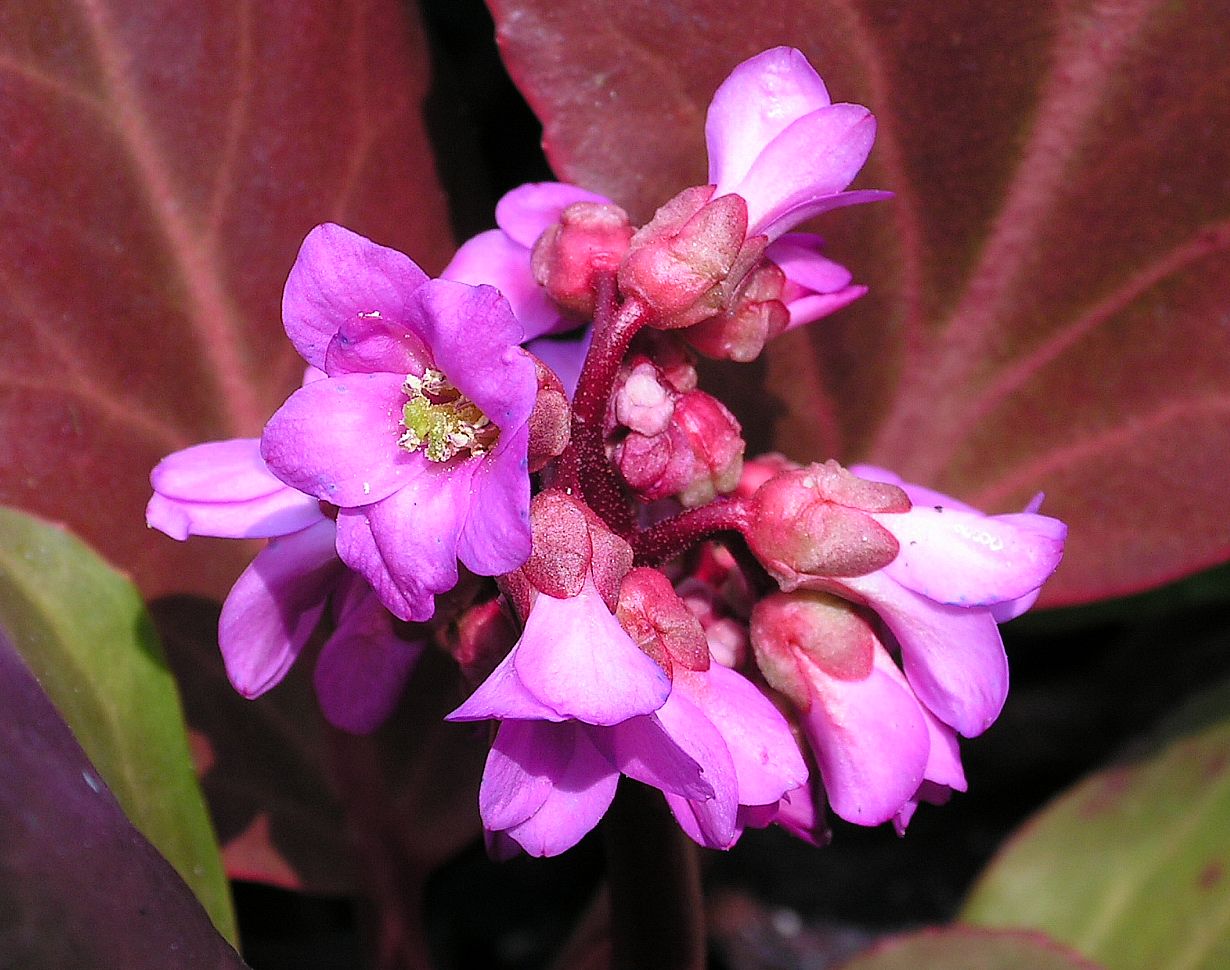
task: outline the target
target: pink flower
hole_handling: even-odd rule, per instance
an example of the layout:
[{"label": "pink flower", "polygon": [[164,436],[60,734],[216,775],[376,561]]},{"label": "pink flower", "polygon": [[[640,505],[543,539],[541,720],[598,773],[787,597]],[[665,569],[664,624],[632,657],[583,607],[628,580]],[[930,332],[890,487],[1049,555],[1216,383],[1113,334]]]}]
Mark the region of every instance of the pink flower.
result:
[{"label": "pink flower", "polygon": [[709,181],[717,186],[715,197],[730,193],[739,195],[748,203],[748,236],[766,234],[771,241],[801,222],[837,207],[888,198],[890,193],[871,191],[844,192],[865,161],[875,137],[875,119],[865,107],[852,104],[832,104],[824,83],[800,51],[781,46],[764,52],[738,65],[715,92],[708,111],[705,131],[709,157]]},{"label": "pink flower", "polygon": [[516,568],[529,556],[528,421],[538,389],[533,361],[519,348],[523,331],[497,290],[428,278],[410,259],[335,225],[322,225],[308,234],[288,280],[282,306],[287,334],[306,361],[328,375],[297,390],[266,425],[260,450],[271,471],[287,484],[337,508],[337,550],[343,561],[366,578],[389,610],[404,620],[425,620],[434,612],[434,595],[456,585],[458,558],[477,575],[498,575]]},{"label": "pink flower", "polygon": [[787,280],[781,298],[789,313],[788,330],[808,324],[831,314],[853,302],[867,292],[867,286],[851,284],[852,274],[845,268],[819,254],[823,242],[818,235],[804,233],[790,233],[780,237],[767,248],[764,256],[782,270]]},{"label": "pink flower", "polygon": [[219,624],[219,644],[229,679],[242,696],[256,698],[280,682],[304,647],[332,598],[336,628],[324,645],[313,677],[323,712],[334,725],[359,734],[374,730],[392,710],[421,652],[423,643],[404,640],[394,632],[392,617],[380,605],[372,590],[343,566],[335,551],[335,524],[322,513],[319,501],[282,483],[269,472],[260,457],[257,438],[206,443],[173,454],[162,460],[150,475],[155,492],[147,507],[147,523],[180,540],[196,535],[230,538],[268,537],[270,541],[239,578],[225,600]]}]

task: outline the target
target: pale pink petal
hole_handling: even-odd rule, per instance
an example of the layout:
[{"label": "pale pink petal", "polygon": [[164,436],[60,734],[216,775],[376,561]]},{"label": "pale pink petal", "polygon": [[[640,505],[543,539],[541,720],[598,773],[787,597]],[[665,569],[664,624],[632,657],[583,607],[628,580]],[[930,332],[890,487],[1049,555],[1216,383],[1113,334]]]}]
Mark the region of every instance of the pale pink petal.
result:
[{"label": "pale pink petal", "polygon": [[732,759],[738,783],[738,801],[743,804],[758,805],[777,802],[785,792],[804,784],[808,777],[808,769],[786,719],[772,702],[751,682],[735,671],[714,662],[707,671],[675,670],[672,697],[680,693],[694,703],[719,730]]},{"label": "pale pink petal", "polygon": [[573,753],[577,731],[573,723],[550,725],[534,720],[505,720],[500,725],[490,750],[483,773],[479,794],[479,808],[485,829],[502,830],[525,821],[542,807],[557,777],[562,775]]},{"label": "pale pink petal", "polygon": [[589,576],[580,595],[562,600],[542,593],[534,602],[516,652],[515,669],[521,681],[532,694],[559,714],[592,724],[611,725],[661,708],[670,693],[670,680],[659,666],[636,647],[606,606]]},{"label": "pale pink petal", "polygon": [[796,119],[830,104],[830,98],[823,82],[800,51],[787,47],[778,47],[764,52],[739,64],[715,91],[706,116],[705,135],[709,158],[709,182],[719,187],[719,195],[747,175],[760,150]]},{"label": "pale pink petal", "polygon": [[875,119],[865,107],[849,104],[837,104],[820,109],[793,122],[763,149],[744,178],[723,190],[738,194],[748,202],[748,236],[763,233],[774,239],[804,219],[851,202],[837,198],[863,165],[875,139]]},{"label": "pale pink petal", "polygon": [[810,295],[790,300],[785,304],[790,315],[787,331],[812,323],[836,312],[865,295],[868,290],[866,286],[856,285],[847,287],[834,293]]},{"label": "pale pink petal", "polygon": [[566,183],[545,182],[524,184],[506,193],[499,201],[496,208],[496,221],[499,228],[518,244],[528,250],[532,249],[538,238],[547,227],[558,221],[562,212],[568,205],[583,201],[603,204],[611,202],[605,197]]},{"label": "pale pink petal", "polygon": [[809,664],[813,688],[811,709],[803,716],[803,726],[815,754],[829,802],[836,815],[855,824],[878,825],[892,818],[922,783],[930,747],[927,726],[917,700],[882,648],[877,648],[872,672],[863,680],[840,680]]},{"label": "pale pink petal", "polygon": [[712,797],[690,803],[690,813],[696,820],[701,838],[696,840],[701,844],[716,848],[729,848],[737,838],[736,822],[739,799],[739,787],[734,763],[722,734],[705,713],[678,690],[673,690],[667,701],[654,715],[677,746],[701,767],[702,777],[713,790]]},{"label": "pale pink petal", "polygon": [[765,256],[782,270],[791,284],[816,293],[832,293],[847,286],[852,281],[852,274],[843,266],[823,256],[819,251],[824,241],[818,235],[807,233],[789,233],[779,238],[766,249]]},{"label": "pale pink petal", "polygon": [[395,633],[392,617],[365,582],[352,575],[347,593],[343,600],[336,629],[323,646],[314,671],[314,684],[322,711],[329,722],[340,729],[357,734],[367,734],[379,727],[393,711],[425,646],[425,641],[405,641]]},{"label": "pale pink petal", "polygon": [[427,463],[423,455],[400,447],[397,443],[405,430],[401,422],[405,396],[401,390],[404,377],[391,374],[357,374],[317,381],[297,390],[267,423],[262,440],[262,454],[271,471],[288,485],[340,507],[356,507],[379,501],[422,473]]},{"label": "pale pink petal", "polygon": [[543,703],[527,690],[516,673],[515,658],[518,647],[514,648],[464,703],[445,717],[450,721],[466,721],[492,719],[563,721],[568,719]]},{"label": "pale pink petal", "polygon": [[1038,588],[1054,571],[1062,557],[1066,528],[1059,520],[1034,514],[991,516],[944,506],[916,505],[906,513],[872,515],[901,545],[897,556],[884,571],[901,584],[941,603],[965,607],[982,606],[1018,598]]},{"label": "pale pink petal", "polygon": [[864,599],[880,615],[900,645],[904,670],[917,696],[939,719],[967,737],[982,733],[997,718],[1008,692],[1008,663],[992,612],[984,608],[967,609],[940,604],[902,586],[880,571],[861,577],[842,580],[842,584]]},{"label": "pale pink petal", "polygon": [[1041,592],[1041,587],[1021,597],[1008,601],[992,604],[990,608],[992,614],[997,623],[1004,623],[1021,615],[1029,610],[1036,602]]},{"label": "pale pink petal", "polygon": [[191,535],[237,538],[266,538],[296,532],[323,519],[318,500],[286,485],[269,472],[259,454],[259,439],[237,439],[199,445],[166,456],[150,474],[155,493],[146,507],[147,524],[180,541]]},{"label": "pale pink petal", "polygon": [[403,254],[375,243],[340,226],[325,223],[313,229],[304,240],[285,287],[282,308],[284,325],[293,345],[308,363],[323,370],[327,345],[344,321],[360,315],[377,312],[387,319],[398,321],[408,319],[406,300],[428,279],[422,270]]},{"label": "pale pink petal", "polygon": [[326,520],[300,532],[270,542],[243,573],[224,602],[219,623],[219,642],[228,675],[239,694],[255,698],[280,682],[317,625],[324,608],[327,595],[345,573],[334,551],[334,523]]},{"label": "pale pink petal", "polygon": [[702,775],[702,766],[684,751],[654,714],[632,718],[606,729],[592,729],[590,737],[624,775],[662,790],[694,800],[703,800],[714,797],[714,788]]},{"label": "pale pink petal", "polygon": [[480,234],[463,244],[440,277],[472,285],[488,284],[495,287],[508,299],[515,317],[522,326],[527,340],[545,334],[575,328],[577,321],[564,318],[559,309],[533,277],[530,264],[530,250],[514,241],[499,229]]}]

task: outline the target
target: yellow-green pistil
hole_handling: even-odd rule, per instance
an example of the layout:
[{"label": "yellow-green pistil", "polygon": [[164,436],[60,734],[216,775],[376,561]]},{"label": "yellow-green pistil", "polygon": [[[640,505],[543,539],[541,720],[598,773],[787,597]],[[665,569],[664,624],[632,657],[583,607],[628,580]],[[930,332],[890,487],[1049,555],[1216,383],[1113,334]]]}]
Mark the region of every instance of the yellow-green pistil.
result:
[{"label": "yellow-green pistil", "polygon": [[409,451],[422,451],[430,462],[445,462],[462,452],[468,452],[469,457],[480,457],[493,447],[499,436],[499,430],[475,404],[455,387],[442,372],[428,367],[421,376],[408,375],[402,388],[409,399],[403,408],[402,424],[406,430],[399,440],[399,445]]}]

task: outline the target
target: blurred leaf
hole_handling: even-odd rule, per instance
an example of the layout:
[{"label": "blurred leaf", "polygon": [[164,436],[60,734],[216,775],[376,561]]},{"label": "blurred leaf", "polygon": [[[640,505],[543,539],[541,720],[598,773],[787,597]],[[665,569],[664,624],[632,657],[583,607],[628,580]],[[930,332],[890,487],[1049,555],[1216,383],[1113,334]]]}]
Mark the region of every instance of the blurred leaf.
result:
[{"label": "blurred leaf", "polygon": [[0,966],[25,970],[116,970],[165,970],[176,967],[239,968],[245,965],[215,930],[196,898],[167,862],[131,824],[69,730],[4,635],[0,633],[0,873]]},{"label": "blurred leaf", "polygon": [[703,117],[710,95],[733,65],[769,46],[800,46],[829,83],[834,99],[867,103],[878,116],[880,135],[862,184],[895,190],[894,201],[832,213],[820,222],[835,255],[873,290],[838,317],[782,339],[742,381],[760,378],[767,391],[747,388],[739,411],[757,446],[772,444],[796,457],[871,460],[993,511],[1012,510],[1045,489],[1047,510],[1072,524],[1068,556],[1044,595],[1049,605],[1071,604],[1141,590],[1230,557],[1230,526],[1221,485],[1230,456],[1230,140],[1230,61],[1223,55],[1230,7],[1216,0],[990,4],[980,0],[911,4],[824,0],[751,0],[735,5],[708,0],[490,0],[510,72],[545,125],[544,145],[559,176],[611,196],[642,218],[683,186],[704,181]]},{"label": "blurred leaf", "polygon": [[325,726],[310,683],[315,656],[307,650],[280,685],[254,702],[238,696],[226,678],[216,642],[218,606],[204,601],[180,597],[158,600],[152,608],[183,691],[188,720],[200,755],[197,763],[230,876],[326,895],[365,891],[402,921],[400,931],[415,932],[405,925],[430,872],[480,835],[476,791],[486,753],[485,728],[443,722],[443,716],[463,699],[455,665],[435,651],[427,651],[390,722],[371,737],[354,737]]},{"label": "blurred leaf", "polygon": [[1171,967],[1214,970],[1230,963],[1230,686],[1226,685],[1197,699],[1173,720],[1163,735],[1151,741],[1147,752],[1085,780],[1034,817],[1006,844],[973,889],[962,917],[978,924],[1039,928],[1116,970],[1160,970]]},{"label": "blurred leaf", "polygon": [[1068,951],[1040,933],[993,931],[961,926],[926,930],[879,944],[866,953],[841,966],[840,970],[1100,970],[1096,964]]},{"label": "blurred leaf", "polygon": [[149,470],[165,453],[204,440],[256,434],[304,371],[280,326],[281,288],[304,235],[317,223],[332,219],[406,252],[430,270],[440,269],[451,250],[446,213],[421,115],[429,65],[411,6],[396,0],[275,0],[257,5],[231,0],[104,0],[88,3],[52,1],[0,4],[0,347],[0,500],[65,522],[133,576],[147,596],[179,591],[221,596],[250,556],[239,543],[185,546],[148,531],[143,524]]},{"label": "blurred leaf", "polygon": [[[224,936],[237,939],[227,884],[199,788],[193,773],[179,700],[153,628],[136,589],[67,531],[0,507],[0,626],[29,666],[132,821],[193,888]],[[24,752],[12,751],[12,758],[26,758]]]}]

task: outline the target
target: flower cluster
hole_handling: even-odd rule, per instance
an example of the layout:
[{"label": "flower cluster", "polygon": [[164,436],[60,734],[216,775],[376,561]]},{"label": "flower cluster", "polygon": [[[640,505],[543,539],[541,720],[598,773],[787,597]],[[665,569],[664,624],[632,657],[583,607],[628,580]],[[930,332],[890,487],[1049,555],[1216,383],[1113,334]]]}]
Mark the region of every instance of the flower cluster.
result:
[{"label": "flower cluster", "polygon": [[325,627],[314,679],[325,716],[347,731],[372,731],[394,707],[421,651],[433,645],[450,652],[473,690],[449,719],[498,722],[480,789],[480,810],[493,853],[558,854],[590,832],[612,803],[621,774],[659,789],[682,830],[699,844],[726,849],[748,828],[777,824],[812,842],[825,837],[824,804],[844,820],[905,828],[920,801],[939,802],[966,786],[956,739],[985,731],[1004,704],[1008,671],[997,624],[1028,609],[1062,555],[1065,526],[1030,509],[992,517],[875,467],[795,463],[779,454],[747,459],[738,419],[699,385],[695,356],[752,361],[772,338],[834,312],[863,294],[846,270],[821,255],[819,237],[790,230],[833,208],[885,198],[885,192],[847,190],[871,149],[876,125],[865,107],[832,103],[824,84],[799,51],[778,47],[741,64],[717,90],[708,113],[709,184],[684,189],[640,227],[612,200],[563,183],[521,186],[499,202],[496,228],[465,243],[439,279],[429,279],[409,258],[331,224],[310,233],[288,278],[282,311],[288,336],[306,363],[305,379],[255,439],[208,443],[171,455],[155,468],[147,521],[178,540],[193,534],[269,540],[224,603],[218,638],[236,689],[253,697],[276,685],[319,627]]}]

